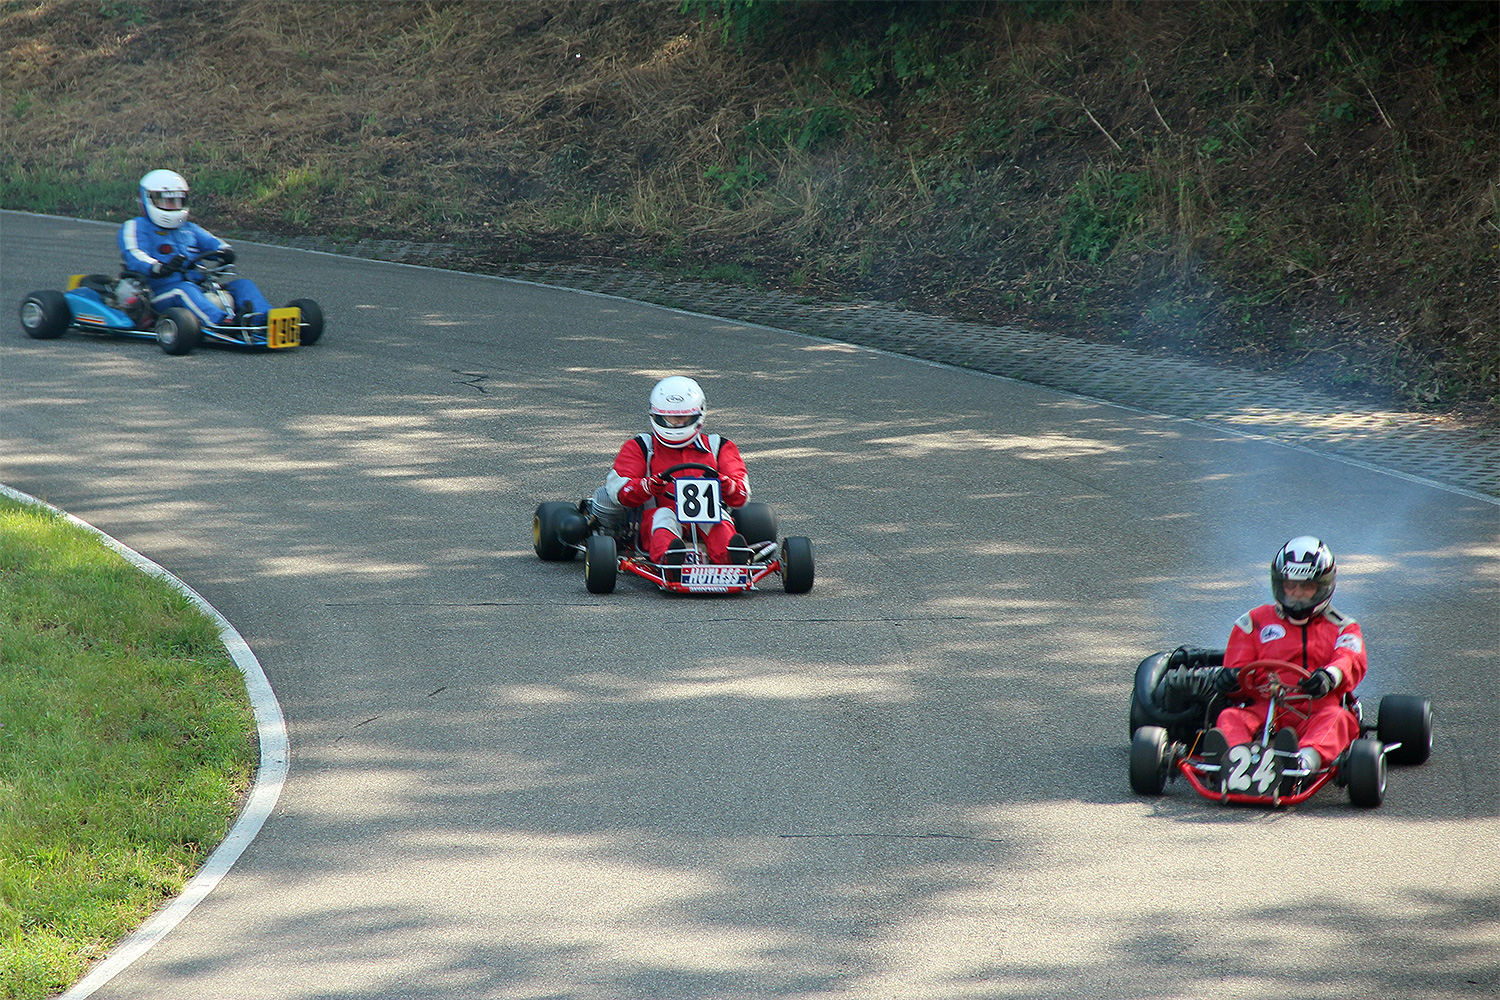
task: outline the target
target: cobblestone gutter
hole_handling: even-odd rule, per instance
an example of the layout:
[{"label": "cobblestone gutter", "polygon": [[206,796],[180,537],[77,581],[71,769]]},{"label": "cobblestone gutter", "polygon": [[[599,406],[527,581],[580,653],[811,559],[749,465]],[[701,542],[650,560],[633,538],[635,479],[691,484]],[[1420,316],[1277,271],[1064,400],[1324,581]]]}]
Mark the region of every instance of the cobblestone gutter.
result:
[{"label": "cobblestone gutter", "polygon": [[[593,291],[875,348],[1008,377],[1157,413],[1182,417],[1339,456],[1490,498],[1500,498],[1500,438],[1444,418],[1404,412],[1312,393],[1293,380],[1178,358],[1164,358],[1122,346],[1094,344],[1010,326],[995,326],[951,320],[872,301],[818,302],[780,292],[676,279],[654,273],[582,265],[516,265],[498,272],[504,276],[555,286]],[[461,255],[446,246],[387,240],[340,241],[318,238],[247,237],[284,246],[437,267],[460,267]]]}]

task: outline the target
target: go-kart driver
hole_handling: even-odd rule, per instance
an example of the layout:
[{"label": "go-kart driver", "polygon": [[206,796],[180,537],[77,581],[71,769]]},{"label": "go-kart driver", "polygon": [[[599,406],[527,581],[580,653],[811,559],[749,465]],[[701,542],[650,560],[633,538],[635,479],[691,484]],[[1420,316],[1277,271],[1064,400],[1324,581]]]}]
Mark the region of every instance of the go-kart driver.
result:
[{"label": "go-kart driver", "polygon": [[[1289,540],[1276,554],[1271,565],[1272,603],[1253,608],[1233,624],[1221,668],[1211,668],[1210,683],[1226,696],[1238,689],[1240,668],[1259,660],[1279,660],[1299,665],[1311,672],[1297,687],[1312,700],[1294,705],[1285,715],[1291,722],[1272,736],[1276,750],[1297,753],[1304,768],[1315,771],[1338,756],[1359,734],[1359,720],[1341,703],[1342,696],[1353,691],[1366,675],[1367,657],[1359,623],[1330,606],[1337,573],[1333,552],[1317,537],[1301,536]],[[1222,710],[1203,740],[1202,754],[1206,762],[1221,762],[1231,747],[1252,742],[1263,728],[1270,703],[1258,697],[1243,707],[1232,705]]]},{"label": "go-kart driver", "polygon": [[158,313],[173,306],[187,307],[204,325],[223,326],[233,321],[245,326],[264,325],[271,305],[250,279],[238,279],[223,286],[234,298],[234,311],[227,310],[182,273],[189,260],[211,252],[225,263],[232,263],[236,257],[230,244],[188,220],[188,183],[175,171],[156,169],[144,175],[139,184],[139,199],[144,215],[129,220],[121,226],[117,238],[125,269],[145,282],[150,292],[153,307]]},{"label": "go-kart driver", "polygon": [[[683,376],[670,376],[656,383],[649,396],[650,434],[633,437],[622,444],[604,485],[593,497],[593,515],[603,523],[610,523],[626,508],[643,508],[641,527],[642,543],[652,562],[665,565],[682,564],[687,547],[683,527],[675,515],[673,484],[659,475],[663,470],[682,463],[701,463],[719,471],[720,498],[725,507],[740,508],[751,495],[746,468],[737,445],[727,439],[704,433],[705,395],[696,380]],[[713,564],[748,563],[749,551],[728,517],[708,529],[705,540],[706,555]]]}]

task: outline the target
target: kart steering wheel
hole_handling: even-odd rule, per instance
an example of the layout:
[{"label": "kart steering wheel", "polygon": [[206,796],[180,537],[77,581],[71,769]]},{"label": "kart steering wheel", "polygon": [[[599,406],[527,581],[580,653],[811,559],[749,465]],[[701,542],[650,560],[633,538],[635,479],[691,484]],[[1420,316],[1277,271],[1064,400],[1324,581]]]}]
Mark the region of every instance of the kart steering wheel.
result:
[{"label": "kart steering wheel", "polygon": [[712,466],[706,464],[694,462],[678,463],[656,474],[660,478],[670,480],[677,473],[687,471],[699,471],[705,473],[708,478],[720,479],[719,471]]},{"label": "kart steering wheel", "polygon": [[[1269,700],[1278,693],[1283,700],[1290,698],[1309,699],[1309,695],[1299,690],[1297,685],[1312,674],[1311,670],[1297,664],[1282,660],[1267,659],[1251,662],[1240,669],[1239,677],[1241,689],[1254,694],[1257,698]],[[1284,674],[1293,675],[1289,683]]]}]

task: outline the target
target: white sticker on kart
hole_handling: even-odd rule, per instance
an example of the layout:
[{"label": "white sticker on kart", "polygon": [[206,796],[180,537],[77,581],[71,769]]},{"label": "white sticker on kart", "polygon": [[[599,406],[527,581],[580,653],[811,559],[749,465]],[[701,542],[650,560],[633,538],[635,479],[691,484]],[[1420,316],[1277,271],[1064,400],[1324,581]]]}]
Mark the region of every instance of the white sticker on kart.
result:
[{"label": "white sticker on kart", "polygon": [[749,583],[749,573],[746,569],[734,567],[696,566],[685,568],[682,572],[682,584],[692,588],[720,588],[747,587]]},{"label": "white sticker on kart", "polygon": [[682,523],[711,524],[719,523],[723,518],[718,479],[678,479],[675,484],[677,520]]},{"label": "white sticker on kart", "polygon": [[1237,745],[1229,750],[1227,757],[1229,773],[1225,786],[1232,792],[1249,792],[1253,786],[1257,794],[1268,795],[1278,776],[1275,754],[1268,752],[1261,754],[1258,748],[1247,745]]}]

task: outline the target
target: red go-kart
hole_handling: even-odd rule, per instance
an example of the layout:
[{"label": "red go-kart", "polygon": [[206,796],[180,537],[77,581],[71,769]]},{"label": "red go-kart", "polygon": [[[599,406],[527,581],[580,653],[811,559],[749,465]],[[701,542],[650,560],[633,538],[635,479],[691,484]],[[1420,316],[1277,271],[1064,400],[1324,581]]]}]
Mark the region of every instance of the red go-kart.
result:
[{"label": "red go-kart", "polygon": [[[751,501],[733,510],[722,505],[716,468],[702,463],[679,463],[659,473],[672,484],[676,518],[685,527],[683,563],[655,563],[641,543],[641,510],[625,509],[613,522],[597,515],[590,496],[578,502],[552,501],[540,503],[533,519],[533,540],[536,556],[545,561],[568,561],[583,553],[586,589],[595,594],[611,594],[622,571],[649,581],[665,591],[683,594],[737,594],[755,590],[767,577],[779,576],[785,592],[799,594],[813,589],[814,563],[810,539],[798,535],[778,539],[779,523],[769,504]],[[745,540],[745,547],[731,548],[729,565],[709,563],[703,540],[712,526],[728,518]]]},{"label": "red go-kart", "polygon": [[[1138,666],[1130,711],[1131,742],[1129,767],[1130,787],[1140,795],[1162,795],[1167,783],[1181,777],[1202,796],[1223,803],[1280,806],[1301,804],[1330,782],[1346,788],[1354,806],[1374,809],[1384,801],[1387,763],[1418,765],[1429,759],[1432,740],[1432,712],[1428,700],[1408,695],[1386,695],[1381,699],[1375,724],[1365,723],[1358,699],[1345,695],[1344,706],[1359,723],[1359,734],[1338,756],[1314,770],[1305,768],[1294,747],[1277,747],[1274,733],[1307,714],[1310,697],[1297,687],[1311,672],[1296,664],[1274,660],[1256,661],[1240,669],[1240,688],[1227,700],[1195,680],[1205,669],[1223,665],[1223,651],[1181,648],[1149,657]],[[1254,700],[1270,702],[1266,722],[1256,740],[1247,746],[1233,747],[1219,762],[1205,760],[1201,753],[1202,737],[1226,704]]]}]

